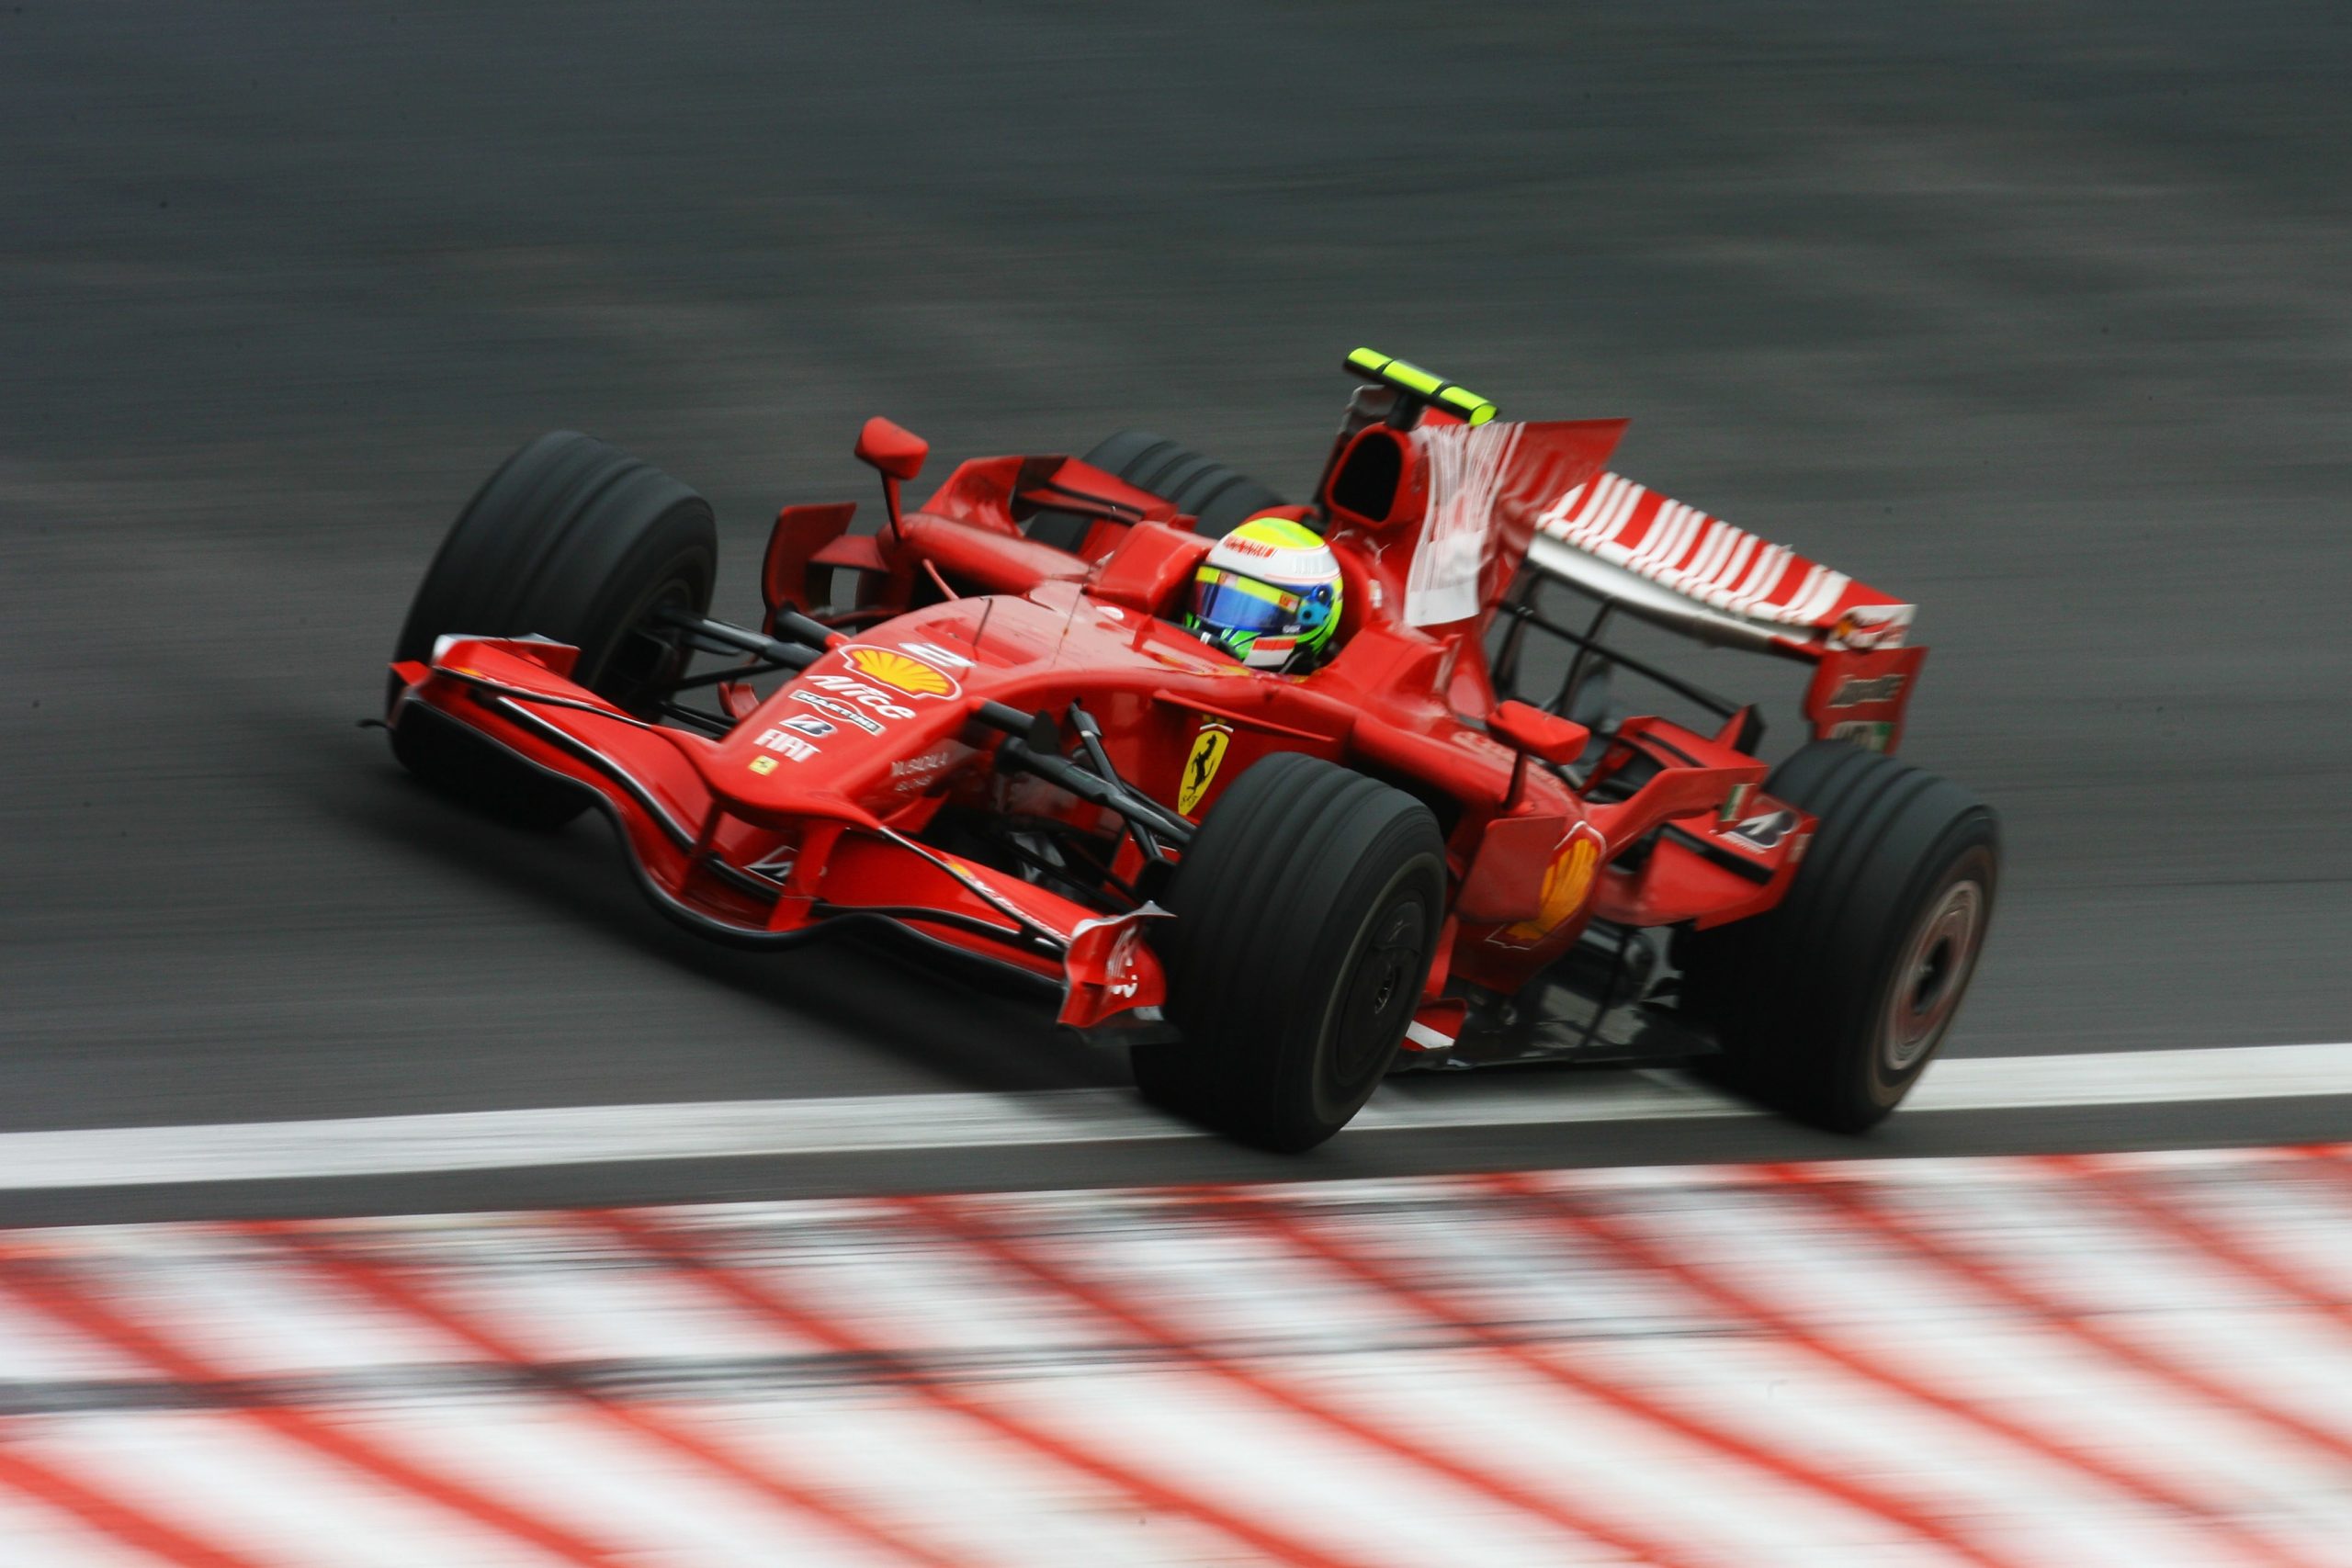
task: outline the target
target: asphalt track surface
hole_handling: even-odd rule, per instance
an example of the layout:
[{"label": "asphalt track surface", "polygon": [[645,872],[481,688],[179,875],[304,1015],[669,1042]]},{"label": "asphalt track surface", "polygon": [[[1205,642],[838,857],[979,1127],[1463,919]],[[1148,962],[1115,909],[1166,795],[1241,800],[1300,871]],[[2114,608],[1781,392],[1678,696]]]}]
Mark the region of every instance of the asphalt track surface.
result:
[{"label": "asphalt track surface", "polygon": [[[1055,1038],[1035,1015],[847,951],[752,956],[704,947],[642,905],[601,825],[518,838],[417,789],[363,730],[405,603],[450,515],[500,456],[545,427],[594,431],[703,489],[722,518],[722,611],[752,613],[755,558],[777,503],[869,494],[846,449],[864,415],[885,412],[934,440],[935,458],[1084,446],[1130,423],[1174,434],[1284,488],[1306,486],[1346,390],[1336,358],[1363,342],[1436,365],[1528,416],[1631,415],[1623,470],[1919,602],[1931,656],[1907,750],[1999,805],[2009,863],[1995,938],[1951,1051],[2002,1055],[2352,1038],[2352,14],[2326,6],[1957,7],[1183,6],[0,6],[0,1132],[689,1100],[1117,1087],[1124,1065]],[[1802,1156],[1859,1146],[1751,1122],[1568,1127],[1370,1145],[1281,1165],[1198,1144],[844,1166],[814,1186],[1138,1180],[1578,1161]],[[2338,1136],[2345,1100],[1891,1124],[1870,1152]],[[775,1184],[726,1165],[429,1181],[397,1197],[420,1205],[729,1195]],[[1691,665],[1721,685],[1778,692],[1792,672],[1713,655]]]}]

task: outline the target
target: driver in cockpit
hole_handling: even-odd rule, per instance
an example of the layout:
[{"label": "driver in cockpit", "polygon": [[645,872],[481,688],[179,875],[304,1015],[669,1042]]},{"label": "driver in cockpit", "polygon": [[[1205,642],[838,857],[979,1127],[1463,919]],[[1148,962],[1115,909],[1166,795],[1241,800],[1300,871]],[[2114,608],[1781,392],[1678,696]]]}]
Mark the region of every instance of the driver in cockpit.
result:
[{"label": "driver in cockpit", "polygon": [[1338,560],[1321,537],[1305,525],[1284,518],[1266,515],[1250,518],[1218,541],[1197,570],[1182,626],[1252,669],[1295,674],[1310,671],[1329,655],[1340,615],[1342,586]]}]

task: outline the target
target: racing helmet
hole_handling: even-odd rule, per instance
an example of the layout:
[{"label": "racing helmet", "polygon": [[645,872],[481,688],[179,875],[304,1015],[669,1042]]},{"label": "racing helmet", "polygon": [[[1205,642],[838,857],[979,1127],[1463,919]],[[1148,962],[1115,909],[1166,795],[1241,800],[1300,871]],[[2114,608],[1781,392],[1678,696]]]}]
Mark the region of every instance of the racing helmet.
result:
[{"label": "racing helmet", "polygon": [[1297,671],[1311,668],[1329,652],[1340,614],[1342,584],[1338,560],[1319,536],[1297,522],[1263,514],[1246,521],[1217,542],[1196,571],[1182,626],[1252,669]]}]

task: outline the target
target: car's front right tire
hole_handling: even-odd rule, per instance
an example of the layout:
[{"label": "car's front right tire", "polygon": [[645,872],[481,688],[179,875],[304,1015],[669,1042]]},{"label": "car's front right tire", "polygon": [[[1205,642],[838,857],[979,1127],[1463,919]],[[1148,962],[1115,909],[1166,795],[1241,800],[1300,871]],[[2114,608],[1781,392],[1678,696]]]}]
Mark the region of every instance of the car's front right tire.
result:
[{"label": "car's front right tire", "polygon": [[[442,635],[544,636],[580,649],[571,679],[627,710],[648,714],[662,686],[684,664],[677,640],[658,617],[664,608],[706,614],[716,580],[717,537],[711,508],[698,494],[650,466],[583,434],[557,431],[512,454],[479,490],[452,525],[416,593],[394,649],[394,660],[426,660]],[[543,774],[454,720],[409,705],[393,713],[393,752],[413,773],[445,793],[518,825],[549,828],[572,818],[587,803],[582,790]]]}]

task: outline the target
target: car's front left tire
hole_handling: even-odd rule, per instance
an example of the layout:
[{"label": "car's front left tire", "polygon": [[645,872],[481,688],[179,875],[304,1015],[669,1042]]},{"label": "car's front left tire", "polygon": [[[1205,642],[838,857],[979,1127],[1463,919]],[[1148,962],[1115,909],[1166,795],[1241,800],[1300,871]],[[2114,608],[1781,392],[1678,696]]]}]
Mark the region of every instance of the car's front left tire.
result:
[{"label": "car's front left tire", "polygon": [[1428,807],[1396,789],[1319,759],[1288,752],[1265,759],[1242,774],[1212,807],[1170,882],[1164,900],[1173,914],[1158,943],[1169,975],[1168,1014],[1181,1039],[1135,1047],[1130,1056],[1139,1089],[1152,1102],[1245,1143],[1284,1153],[1304,1150],[1329,1139],[1354,1116],[1388,1071],[1419,1002],[1445,913],[1444,841]]}]

